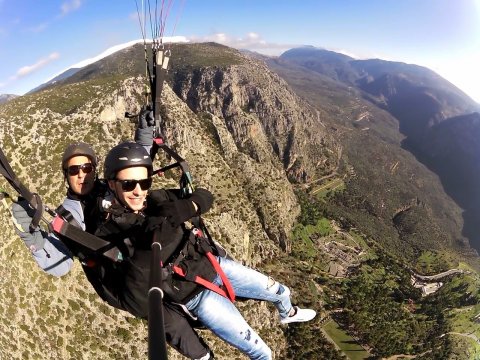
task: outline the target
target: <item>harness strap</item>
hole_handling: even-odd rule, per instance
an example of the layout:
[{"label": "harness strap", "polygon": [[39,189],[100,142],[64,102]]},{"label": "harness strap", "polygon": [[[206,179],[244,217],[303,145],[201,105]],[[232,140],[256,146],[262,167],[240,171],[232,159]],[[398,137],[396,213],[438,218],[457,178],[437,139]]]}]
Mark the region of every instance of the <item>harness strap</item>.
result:
[{"label": "harness strap", "polygon": [[155,136],[158,137],[161,135],[160,123],[161,119],[160,112],[161,100],[161,96],[163,89],[163,85],[166,77],[170,55],[170,51],[164,51],[161,49],[154,49],[154,60],[153,64],[155,80],[154,85],[154,89],[153,93],[155,125]]},{"label": "harness strap", "polygon": [[116,263],[121,260],[120,251],[111,243],[91,234],[90,234],[75,226],[70,224],[59,216],[57,214],[49,226],[51,231],[64,236],[98,254],[102,254]]},{"label": "harness strap", "polygon": [[194,227],[192,231],[196,237],[202,237],[207,240],[208,240],[208,244],[216,251],[216,254],[222,257],[227,257],[226,249],[224,249],[215,242],[211,236],[201,216],[196,216],[190,220]]},{"label": "harness strap", "polygon": [[66,209],[65,208],[63,205],[59,205],[57,209],[56,210],[57,214],[58,214],[69,223],[73,225],[77,225],[78,227],[82,227],[81,226],[75,219],[71,212]]},{"label": "harness strap", "polygon": [[27,200],[31,207],[35,209],[35,213],[32,219],[30,226],[30,232],[37,228],[42,218],[44,209],[40,196],[37,194],[31,193],[20,181],[11,167],[2,149],[0,147],[0,174],[4,176],[9,183],[17,192],[20,196]]},{"label": "harness strap", "polygon": [[36,205],[35,210],[34,216],[33,214],[32,220],[29,227],[30,228],[30,232],[32,232],[38,227],[43,215],[43,204],[41,198],[38,194],[34,193],[33,194],[33,203],[37,204]]},{"label": "harness strap", "polygon": [[[191,278],[182,268],[178,266],[185,255],[188,244],[188,240],[187,242],[172,266],[174,273],[205,287],[234,302],[235,298],[235,292],[230,282],[220,266],[214,255],[209,251],[203,249],[202,253],[207,257],[214,268],[221,278],[226,291],[207,280],[199,276]],[[160,148],[177,162],[155,171],[152,174],[158,174],[177,166],[181,168],[183,173],[181,181],[181,187],[186,195],[194,190],[191,185],[192,183],[189,166],[185,160],[175,151],[165,144],[164,140],[158,132],[154,139],[150,155],[153,160]],[[201,219],[197,220],[198,226],[192,232],[195,237],[201,237],[207,240],[218,251],[216,246]],[[206,237],[204,237],[203,233],[200,228],[204,230]],[[155,117],[157,120],[157,113]]]},{"label": "harness strap", "polygon": [[223,271],[215,256],[210,252],[209,251],[206,255],[217,272],[220,276],[222,280],[222,282],[226,289],[227,294],[229,299],[233,302],[235,301],[235,293],[233,288],[228,278]]},{"label": "harness strap", "polygon": [[[235,293],[231,284],[227,277],[221,268],[220,265],[215,257],[211,252],[208,252],[205,254],[216,271],[219,275],[225,288],[225,290],[213,283],[199,276],[195,276],[191,281],[192,281],[210,290],[215,292],[224,297],[229,299],[231,302],[235,302]],[[171,267],[176,274],[186,278],[188,277],[184,270],[180,266],[174,265]]]}]

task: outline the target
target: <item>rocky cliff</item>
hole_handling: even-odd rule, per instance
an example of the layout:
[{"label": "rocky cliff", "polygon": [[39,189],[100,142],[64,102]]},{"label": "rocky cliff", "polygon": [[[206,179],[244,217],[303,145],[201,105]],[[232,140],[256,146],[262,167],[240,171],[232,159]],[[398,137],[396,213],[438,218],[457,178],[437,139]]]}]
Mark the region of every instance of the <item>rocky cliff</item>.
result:
[{"label": "rocky cliff", "polygon": [[[470,352],[470,347],[444,334],[451,329],[463,333],[478,311],[478,277],[464,261],[478,261],[461,234],[461,210],[446,196],[437,177],[402,148],[398,120],[360,97],[358,90],[314,72],[297,72],[289,67],[276,67],[297,93],[261,62],[214,43],[175,46],[169,83],[163,88],[162,127],[168,143],[189,162],[195,185],[210,189],[215,196],[215,206],[204,218],[212,234],[238,260],[268,273],[291,287],[294,302],[317,309],[319,315],[315,321],[281,328],[272,305],[250,301],[236,303],[240,310],[271,347],[276,359],[338,359],[342,357],[321,333],[333,317],[354,336],[349,342],[363,344],[373,356],[428,353],[433,350]],[[59,204],[66,190],[58,164],[65,145],[78,140],[92,143],[102,160],[110,147],[133,136],[134,124],[124,118],[124,111],[137,112],[142,104],[145,81],[138,74],[143,71],[141,47],[131,47],[76,72],[73,76],[39,91],[0,105],[0,144],[21,179],[49,205]],[[3,225],[0,241],[0,359],[34,358],[137,359],[146,358],[146,324],[102,303],[87,282],[78,263],[68,275],[56,280],[40,271],[10,225],[7,210],[0,213]],[[424,299],[410,283],[411,268],[432,272],[457,265],[467,270],[464,277],[448,280],[437,296]],[[246,358],[205,330],[201,332],[220,359]],[[155,179],[155,186],[177,187],[178,172],[173,171]],[[171,161],[160,155],[155,164],[160,167]],[[12,190],[0,178],[0,187]],[[182,358],[172,351],[171,359]]]},{"label": "rocky cliff", "polygon": [[[323,174],[336,166],[338,146],[324,133],[308,131],[316,115],[289,90],[279,78],[271,74],[259,76],[264,69],[253,72],[250,65],[221,71],[217,69],[204,71],[199,80],[206,88],[197,87],[191,77],[181,88],[194,112],[167,85],[164,90],[162,115],[164,132],[168,141],[190,164],[195,184],[210,189],[215,195],[215,207],[205,218],[215,239],[222,242],[235,259],[256,267],[290,249],[289,234],[301,209],[287,176],[300,181]],[[60,279],[55,279],[39,271],[24,246],[14,234],[9,223],[9,214],[4,211],[0,216],[4,225],[0,242],[2,285],[0,316],[0,358],[124,358],[144,358],[146,349],[144,324],[121,312],[115,311],[102,304],[87,282],[78,264],[70,274]],[[89,81],[55,87],[11,101],[0,108],[0,121],[3,131],[0,135],[1,146],[19,176],[31,190],[40,193],[47,204],[56,205],[62,200],[65,188],[59,168],[61,154],[67,144],[74,141],[84,141],[92,143],[102,159],[109,148],[123,139],[132,139],[134,126],[122,117],[125,111],[139,111],[144,83],[141,78],[89,80]],[[278,353],[285,351],[286,340],[272,308],[248,303],[239,304],[251,321]],[[227,359],[232,350],[212,337],[211,344]],[[177,186],[171,174],[157,181],[157,185]],[[195,108],[192,104],[194,86],[198,92],[199,101]],[[161,156],[158,167],[169,161]],[[254,74],[264,81],[256,85]],[[1,186],[9,190],[2,178]],[[208,85],[216,84],[209,92]]]},{"label": "rocky cliff", "polygon": [[293,219],[298,215],[298,209],[293,211],[289,199],[293,199],[292,194],[284,191],[292,187],[284,176],[285,172],[289,179],[298,183],[307,182],[333,172],[338,166],[342,149],[331,137],[318,119],[316,112],[290,90],[285,82],[267,69],[263,63],[245,57],[242,65],[235,65],[227,68],[215,67],[197,69],[190,74],[179,71],[175,74],[173,89],[195,113],[204,114],[205,121],[210,123],[210,127],[221,146],[225,159],[235,170],[238,178],[245,188],[247,196],[252,200],[258,197],[258,191],[264,188],[267,201],[257,207],[258,214],[267,232],[282,248],[286,249],[286,234],[282,229],[274,230],[282,223],[286,221],[291,224]]}]

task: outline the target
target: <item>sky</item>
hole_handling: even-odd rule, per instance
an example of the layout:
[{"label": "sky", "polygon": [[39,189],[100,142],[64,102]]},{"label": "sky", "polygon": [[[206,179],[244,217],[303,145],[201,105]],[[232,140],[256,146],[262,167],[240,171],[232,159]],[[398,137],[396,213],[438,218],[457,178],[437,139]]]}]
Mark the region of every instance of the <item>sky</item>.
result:
[{"label": "sky", "polygon": [[[480,0],[178,0],[152,0],[150,6],[154,18],[155,3],[164,8],[163,13],[158,12],[156,17],[164,19],[164,37],[176,36],[180,41],[214,41],[230,46],[276,56],[293,47],[308,45],[343,53],[358,59],[378,58],[386,60],[399,61],[428,67],[461,89],[480,104]],[[142,32],[136,8],[142,9],[143,0],[0,0],[0,94],[23,94],[68,69],[91,61],[112,47],[142,39]],[[152,37],[150,27],[146,26],[146,37]]]}]

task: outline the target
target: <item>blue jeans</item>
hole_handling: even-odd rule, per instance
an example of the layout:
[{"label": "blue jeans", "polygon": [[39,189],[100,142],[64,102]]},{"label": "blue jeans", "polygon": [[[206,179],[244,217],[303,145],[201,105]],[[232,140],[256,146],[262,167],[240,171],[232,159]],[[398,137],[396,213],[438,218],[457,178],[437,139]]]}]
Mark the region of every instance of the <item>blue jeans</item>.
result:
[{"label": "blue jeans", "polygon": [[269,288],[269,279],[273,281],[271,278],[251,268],[244,266],[239,263],[229,259],[219,257],[218,260],[222,269],[234,288],[236,296],[249,299],[253,299],[271,302],[277,309],[281,318],[286,318],[292,307],[290,299],[290,292],[285,291],[286,287],[277,282]]},{"label": "blue jeans", "polygon": [[[219,337],[240,350],[252,359],[267,360],[272,358],[270,349],[259,336],[248,324],[232,302],[228,299],[216,293],[206,289],[187,302],[186,306],[202,323]],[[288,316],[288,311],[292,308],[289,293],[285,291],[285,287],[277,283],[269,288],[269,278],[257,271],[225,258],[217,258],[222,269],[230,281],[237,296],[245,298],[269,301],[275,305],[282,318]],[[221,285],[221,279],[217,276],[216,283]]]}]

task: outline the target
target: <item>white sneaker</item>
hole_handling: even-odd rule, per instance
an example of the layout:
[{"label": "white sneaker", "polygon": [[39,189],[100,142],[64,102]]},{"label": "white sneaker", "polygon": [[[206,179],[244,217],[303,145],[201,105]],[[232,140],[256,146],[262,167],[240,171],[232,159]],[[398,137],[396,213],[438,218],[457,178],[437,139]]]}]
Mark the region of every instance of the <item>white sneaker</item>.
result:
[{"label": "white sneaker", "polygon": [[296,311],[295,315],[291,316],[289,316],[280,320],[281,324],[286,324],[294,322],[304,322],[312,320],[316,315],[316,311],[312,309],[302,309],[297,306],[295,306]]},{"label": "white sneaker", "polygon": [[198,359],[195,360],[207,360],[211,359],[210,354],[210,352],[207,353],[207,354],[202,357]]}]

